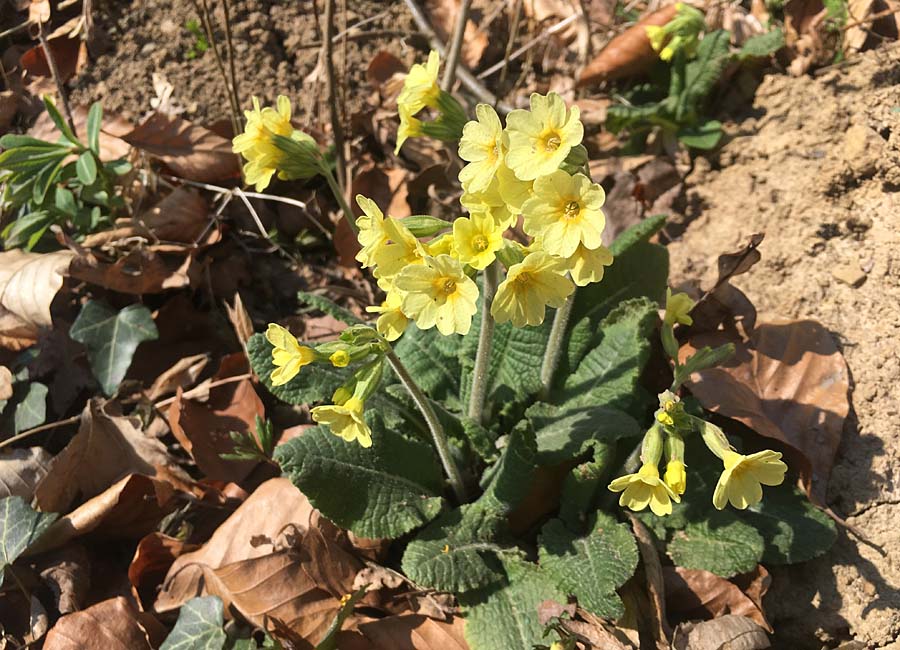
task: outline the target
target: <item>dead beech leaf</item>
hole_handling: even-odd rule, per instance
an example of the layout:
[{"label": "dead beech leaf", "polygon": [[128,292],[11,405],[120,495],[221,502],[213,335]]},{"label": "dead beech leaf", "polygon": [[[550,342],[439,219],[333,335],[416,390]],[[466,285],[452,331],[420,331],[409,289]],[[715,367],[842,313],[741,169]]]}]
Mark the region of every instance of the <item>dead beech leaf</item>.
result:
[{"label": "dead beech leaf", "polygon": [[102,493],[121,478],[130,474],[157,475],[157,467],[162,467],[171,472],[180,473],[174,461],[169,455],[164,444],[158,440],[146,436],[137,426],[138,420],[108,413],[112,404],[95,399],[90,401],[83,411],[78,432],[50,464],[48,472],[36,488],[35,499],[40,509],[47,512],[65,512],[77,497],[90,498]]},{"label": "dead beech leaf", "polygon": [[146,631],[139,621],[137,613],[122,596],[97,603],[85,610],[63,616],[49,632],[43,645],[44,650],[153,650]]},{"label": "dead beech leaf", "polygon": [[216,480],[239,482],[245,478],[256,465],[256,461],[240,461],[223,459],[220,454],[232,452],[234,445],[229,432],[245,434],[255,431],[255,417],[264,417],[265,409],[251,382],[245,379],[239,382],[221,385],[210,389],[208,400],[204,403],[185,398],[179,389],[175,399],[168,411],[168,420],[173,433],[206,477]]},{"label": "dead beech leaf", "polygon": [[238,159],[232,151],[230,141],[203,127],[174,116],[155,112],[129,133],[123,135],[122,139],[166,164],[176,175],[186,179],[201,182],[215,182],[237,177],[240,173]]},{"label": "dead beech leaf", "polygon": [[[88,62],[86,46],[79,35],[63,34],[58,34],[47,39],[47,44],[57,66],[61,80],[65,82],[73,77],[86,66]],[[43,47],[39,44],[24,52],[19,60],[19,66],[31,77],[51,77],[51,71]]]},{"label": "dead beech leaf", "polygon": [[194,385],[201,374],[208,364],[210,357],[206,354],[198,354],[182,358],[157,378],[153,383],[147,394],[150,401],[157,401],[162,397],[176,392],[179,388],[183,389]]},{"label": "dead beech leaf", "polygon": [[641,18],[639,22],[611,40],[607,45],[580,73],[577,86],[581,87],[606,81],[614,80],[644,72],[658,58],[658,54],[653,50],[646,34],[646,26],[663,26],[675,16],[677,9],[675,4],[670,4]]},{"label": "dead beech leaf", "polygon": [[358,628],[361,634],[372,643],[377,650],[470,650],[464,636],[464,620],[457,616],[449,622],[438,621],[418,614],[406,614],[388,617],[375,621],[360,624]]},{"label": "dead beech leaf", "polygon": [[46,254],[26,252],[17,249],[0,253],[0,346],[17,351],[28,347],[36,342],[39,329],[52,326],[50,307],[53,300],[63,283],[63,274],[74,257],[70,251],[58,251]]},{"label": "dead beech leaf", "polygon": [[209,225],[207,201],[196,191],[183,187],[177,187],[153,207],[143,213],[138,217],[153,233],[160,240],[194,245]]},{"label": "dead beech leaf", "polygon": [[762,650],[771,647],[768,637],[763,629],[749,618],[736,615],[727,615],[713,620],[696,623],[685,623],[677,627],[672,645],[673,650]]},{"label": "dead beech leaf", "polygon": [[824,493],[841,437],[844,421],[849,411],[849,379],[846,363],[828,331],[816,321],[802,320],[765,323],[755,327],[748,341],[741,341],[722,331],[695,336],[680,351],[682,358],[693,350],[708,345],[713,347],[729,342],[736,342],[736,354],[725,365],[695,373],[686,384],[704,408],[739,421],[759,434],[779,441],[796,451],[796,458],[788,458],[788,462],[798,463],[802,481],[811,499],[824,504]]},{"label": "dead beech leaf", "polygon": [[193,259],[190,255],[162,255],[142,247],[133,250],[112,262],[108,262],[91,252],[87,252],[72,259],[69,269],[69,275],[77,279],[112,290],[133,295],[153,294],[185,287],[190,284],[189,272]]},{"label": "dead beech leaf", "polygon": [[[427,0],[425,4],[433,26],[442,42],[448,43],[456,23],[461,3],[461,0]],[[488,35],[479,28],[470,18],[466,23],[461,55],[461,62],[470,69],[477,67],[489,42]]]},{"label": "dead beech leaf", "polygon": [[40,447],[17,448],[0,453],[0,498],[11,496],[19,496],[30,501],[34,493],[35,488],[39,481],[46,475],[52,457],[50,453]]},{"label": "dead beech leaf", "polygon": [[51,14],[51,9],[50,0],[31,0],[28,6],[28,18],[30,22],[40,25],[50,20]]},{"label": "dead beech leaf", "polygon": [[50,589],[53,594],[56,608],[63,615],[83,609],[83,605],[87,597],[90,586],[90,558],[84,547],[80,545],[74,544],[52,553],[41,555],[37,567],[44,582]]},{"label": "dead beech leaf", "polygon": [[140,540],[128,570],[128,578],[131,585],[131,590],[140,608],[144,611],[146,603],[152,604],[157,588],[162,582],[167,572],[176,558],[185,553],[197,550],[197,546],[158,532],[152,532]]},{"label": "dead beech leaf", "polygon": [[679,620],[709,619],[728,614],[735,614],[749,618],[768,631],[773,631],[758,605],[734,583],[707,571],[668,566],[663,568],[668,613]]}]

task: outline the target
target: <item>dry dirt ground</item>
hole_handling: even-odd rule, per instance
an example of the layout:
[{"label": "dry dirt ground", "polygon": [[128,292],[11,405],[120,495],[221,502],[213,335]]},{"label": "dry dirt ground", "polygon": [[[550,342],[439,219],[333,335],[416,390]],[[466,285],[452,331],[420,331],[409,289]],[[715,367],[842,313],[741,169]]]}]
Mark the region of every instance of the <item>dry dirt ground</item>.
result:
[{"label": "dry dirt ground", "polygon": [[685,214],[681,215],[689,224],[682,237],[670,245],[673,271],[682,278],[711,277],[718,253],[739,248],[753,232],[766,232],[760,264],[733,282],[751,298],[762,315],[817,319],[828,328],[845,355],[852,375],[852,407],[828,489],[829,506],[883,551],[884,555],[844,530],[832,551],[811,563],[776,572],[773,588],[765,603],[784,648],[828,648],[849,634],[861,647],[900,649],[900,323],[900,48],[875,50],[814,77],[769,76],[764,80],[745,119],[737,121],[730,140],[712,160],[699,159],[688,181]]}]

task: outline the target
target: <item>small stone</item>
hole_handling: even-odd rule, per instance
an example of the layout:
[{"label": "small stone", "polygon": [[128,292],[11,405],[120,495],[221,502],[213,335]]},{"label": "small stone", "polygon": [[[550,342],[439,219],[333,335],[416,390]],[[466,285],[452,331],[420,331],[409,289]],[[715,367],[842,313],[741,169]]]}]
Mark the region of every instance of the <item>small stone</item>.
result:
[{"label": "small stone", "polygon": [[882,159],[885,141],[879,134],[867,126],[859,125],[853,125],[845,132],[843,150],[844,158],[847,163],[858,176],[870,176],[875,174]]},{"label": "small stone", "polygon": [[856,266],[852,265],[844,265],[836,268],[832,270],[832,276],[837,280],[854,288],[861,286],[865,281],[868,276]]}]

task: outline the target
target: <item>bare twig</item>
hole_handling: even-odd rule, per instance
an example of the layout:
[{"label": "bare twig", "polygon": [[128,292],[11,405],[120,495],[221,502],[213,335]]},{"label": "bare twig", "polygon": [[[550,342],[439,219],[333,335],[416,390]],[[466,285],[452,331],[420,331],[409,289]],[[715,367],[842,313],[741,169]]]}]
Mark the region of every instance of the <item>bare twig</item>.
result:
[{"label": "bare twig", "polygon": [[868,23],[874,22],[883,18],[900,12],[900,7],[887,9],[882,11],[868,16],[868,17],[845,24],[841,29],[843,31]]},{"label": "bare twig", "polygon": [[215,62],[223,82],[226,98],[230,108],[230,116],[233,130],[236,136],[241,131],[240,108],[230,83],[228,74],[221,56],[215,36],[209,7],[206,0],[191,0],[202,21],[209,45],[213,53]]},{"label": "bare twig", "polygon": [[[501,101],[493,94],[487,90],[483,84],[464,66],[459,65],[456,74],[463,85],[479,100],[496,106],[498,112],[505,114],[513,110],[512,106]],[[444,57],[446,53],[446,47],[437,35],[415,0],[404,0],[417,26],[428,38],[433,48]]]},{"label": "bare twig", "polygon": [[[252,373],[246,373],[244,374],[228,377],[205,384],[201,384],[191,390],[185,391],[181,394],[182,399],[186,398],[189,399],[203,395],[213,388],[249,379],[253,379],[256,376]],[[178,399],[177,395],[159,401],[154,403],[154,407],[159,409],[169,405]]]},{"label": "bare twig", "polygon": [[326,68],[327,92],[330,111],[330,118],[335,144],[337,163],[337,179],[339,187],[342,193],[346,187],[346,166],[343,129],[338,104],[336,78],[333,57],[333,39],[335,0],[325,0],[323,48],[322,53]]},{"label": "bare twig", "polygon": [[42,25],[38,24],[38,37],[53,79],[55,83],[67,122],[73,133],[77,135],[73,118],[66,91],[57,66],[55,59],[50,48]]},{"label": "bare twig", "polygon": [[299,260],[289,253],[277,243],[271,240],[256,211],[253,207],[245,193],[239,188],[235,188],[234,193],[242,200],[254,221],[262,237],[268,241],[281,253],[287,258],[295,263],[299,264]]},{"label": "bare twig", "polygon": [[478,74],[478,79],[483,79],[502,69],[505,71],[508,62],[516,59],[536,45],[550,36],[565,28],[581,16],[576,13],[564,19],[558,23],[543,31],[538,35],[522,46],[502,61],[490,67]]},{"label": "bare twig", "polygon": [[[229,0],[222,0],[225,26],[226,42],[226,51],[228,59],[231,89],[233,96],[233,100],[238,110],[236,118],[238,129],[241,127],[240,112],[240,96],[237,77],[232,36],[232,30]],[[235,130],[235,135],[239,134],[239,130]]]},{"label": "bare twig", "polygon": [[469,10],[471,5],[471,0],[461,0],[452,38],[446,60],[444,74],[441,85],[442,90],[450,92],[455,81],[456,77],[456,71],[460,60],[465,31],[468,19]]},{"label": "bare twig", "polygon": [[509,63],[511,60],[512,49],[518,36],[519,28],[523,11],[524,0],[517,0],[513,13],[512,23],[509,36],[505,50],[500,76],[497,87],[497,102],[503,96],[509,69]]},{"label": "bare twig", "polygon": [[24,431],[12,437],[0,442],[0,449],[33,435],[45,431],[50,430],[78,422],[81,416],[77,415],[72,417],[38,426]]}]

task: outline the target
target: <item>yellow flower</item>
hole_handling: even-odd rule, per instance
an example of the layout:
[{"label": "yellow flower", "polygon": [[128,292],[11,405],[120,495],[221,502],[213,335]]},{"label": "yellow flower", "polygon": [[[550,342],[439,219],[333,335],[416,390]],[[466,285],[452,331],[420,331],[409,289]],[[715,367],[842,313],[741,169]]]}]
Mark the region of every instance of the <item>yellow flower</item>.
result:
[{"label": "yellow flower", "polygon": [[463,134],[459,144],[459,156],[469,163],[460,171],[459,178],[462,185],[467,191],[476,192],[485,190],[493,179],[505,156],[505,151],[503,127],[497,114],[491,106],[486,104],[477,104],[476,109],[477,121],[470,121],[463,127]]},{"label": "yellow flower", "polygon": [[457,259],[461,262],[479,270],[484,269],[493,262],[503,242],[502,231],[489,214],[481,213],[473,213],[470,218],[459,218],[454,221],[453,228],[453,236]]},{"label": "yellow flower", "polygon": [[664,321],[667,324],[672,325],[679,323],[686,325],[692,325],[693,321],[689,313],[693,308],[695,304],[693,300],[685,293],[672,294],[671,289],[667,287],[666,306]]},{"label": "yellow flower", "polygon": [[667,37],[667,34],[663,27],[654,25],[645,27],[645,32],[653,50],[659,52],[664,46],[665,41]]},{"label": "yellow flower", "polygon": [[397,134],[397,141],[394,152],[395,155],[399,154],[400,149],[407,139],[411,137],[421,137],[423,134],[422,126],[423,122],[414,116],[414,113],[407,104],[398,104],[398,111],[400,118],[400,123]]},{"label": "yellow flower", "polygon": [[351,397],[342,405],[328,405],[315,407],[311,411],[311,416],[315,422],[328,426],[332,433],[349,442],[357,441],[362,447],[367,448],[372,446],[371,430],[363,419],[363,404],[357,397]]},{"label": "yellow flower", "polygon": [[397,218],[389,217],[383,221],[383,227],[389,242],[376,247],[373,251],[370,260],[377,268],[377,274],[379,278],[391,279],[407,266],[421,264],[425,251],[422,245],[408,229]]},{"label": "yellow flower", "polygon": [[345,350],[337,350],[328,357],[330,361],[334,367],[342,368],[348,366],[350,361],[350,357],[349,353]]},{"label": "yellow flower", "polygon": [[258,97],[252,97],[253,109],[244,112],[247,122],[244,132],[233,138],[233,152],[242,154],[247,161],[244,167],[245,182],[256,185],[257,191],[261,191],[267,187],[286,154],[274,144],[273,135],[289,137],[294,133],[290,120],[291,116],[291,107],[289,99],[282,95],[277,98],[277,110],[271,107],[261,108]]},{"label": "yellow flower", "polygon": [[438,84],[438,75],[440,60],[438,52],[431,50],[426,65],[414,64],[411,68],[405,80],[403,89],[398,98],[398,110],[401,106],[408,111],[409,116],[415,115],[425,107],[435,107],[440,91]]},{"label": "yellow flower", "polygon": [[506,164],[514,171],[516,176],[523,180],[532,180],[555,171],[566,158],[573,146],[580,144],[583,136],[583,126],[579,119],[580,113],[577,106],[567,108],[563,99],[557,94],[552,92],[545,96],[535,93],[531,95],[531,110],[514,110],[507,116],[507,132],[509,136],[509,148],[506,158]]},{"label": "yellow flower", "polygon": [[724,470],[719,479],[714,492],[713,505],[721,511],[729,501],[733,507],[742,510],[761,501],[762,497],[762,485],[775,486],[783,482],[787,466],[781,459],[782,454],[769,449],[746,456],[727,449],[723,455]]},{"label": "yellow flower", "polygon": [[498,183],[498,188],[500,196],[505,203],[510,213],[517,215],[522,212],[522,207],[527,200],[533,195],[533,181],[524,181],[519,179],[507,165],[503,164],[498,169],[496,175]]},{"label": "yellow flower", "polygon": [[601,281],[604,274],[604,267],[611,265],[614,259],[611,251],[602,245],[593,250],[588,248],[580,242],[578,248],[566,261],[566,265],[576,286],[583,286]]},{"label": "yellow flower", "polygon": [[358,193],[356,197],[357,203],[365,215],[357,218],[356,223],[359,230],[357,238],[362,248],[356,257],[364,269],[372,264],[372,255],[375,250],[387,242],[388,236],[385,230],[383,213],[374,201]]},{"label": "yellow flower", "polygon": [[568,258],[574,254],[580,243],[592,250],[601,246],[605,217],[601,209],[605,199],[605,194],[601,186],[593,183],[583,174],[570,175],[561,169],[535,179],[533,190],[534,194],[522,207],[525,232],[534,237],[541,237],[545,251],[553,255]]},{"label": "yellow flower", "polygon": [[429,256],[435,257],[442,254],[449,255],[455,258],[457,257],[455,241],[452,232],[443,234],[427,243],[425,248]]},{"label": "yellow flower", "polygon": [[316,360],[316,353],[311,348],[300,345],[296,338],[285,328],[273,323],[269,323],[266,333],[266,338],[273,347],[272,356],[273,364],[277,367],[271,373],[270,378],[273,386],[280,386],[286,384],[297,375],[302,367],[311,363]]},{"label": "yellow flower", "polygon": [[666,484],[672,491],[678,495],[684,494],[686,487],[686,468],[682,460],[670,460],[667,464],[664,476],[664,480]]},{"label": "yellow flower", "polygon": [[511,213],[500,191],[500,183],[496,175],[486,189],[478,192],[464,191],[460,199],[460,203],[470,214],[481,213],[486,213],[490,214],[499,228],[505,230],[513,225],[516,219],[516,214]]},{"label": "yellow flower", "polygon": [[385,299],[380,306],[368,306],[365,311],[379,314],[376,324],[376,328],[379,334],[389,341],[395,341],[402,335],[408,324],[408,319],[402,310],[402,294],[396,290],[389,290],[386,295]]},{"label": "yellow flower", "polygon": [[490,311],[498,323],[511,321],[515,327],[522,327],[526,325],[540,325],[543,321],[547,304],[556,308],[562,307],[567,297],[575,290],[572,281],[563,275],[565,271],[564,261],[554,258],[542,251],[536,251],[528,254],[523,261],[510,267],[506,279],[499,285]]},{"label": "yellow flower", "polygon": [[478,289],[475,283],[465,274],[459,261],[445,255],[434,257],[425,257],[424,264],[405,267],[395,280],[396,287],[405,293],[402,303],[402,311],[416,322],[419,329],[428,329],[436,325],[439,332],[444,335],[468,333],[476,307]]},{"label": "yellow flower", "polygon": [[672,501],[680,502],[680,498],[659,476],[658,468],[651,464],[644,464],[637,473],[624,476],[614,479],[609,485],[609,489],[614,492],[622,492],[618,505],[627,507],[634,511],[641,511],[649,505],[652,512],[658,516],[670,515],[672,511]]}]

